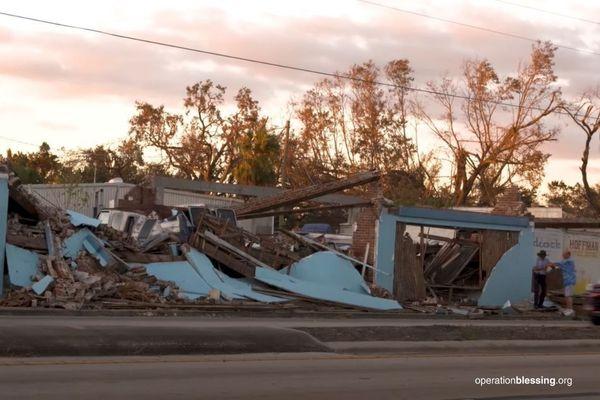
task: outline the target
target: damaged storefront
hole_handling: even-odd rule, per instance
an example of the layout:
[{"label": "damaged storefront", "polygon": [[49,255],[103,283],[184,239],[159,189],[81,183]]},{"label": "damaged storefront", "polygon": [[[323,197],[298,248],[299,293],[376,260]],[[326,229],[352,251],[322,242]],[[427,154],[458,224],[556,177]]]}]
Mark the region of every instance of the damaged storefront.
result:
[{"label": "damaged storefront", "polygon": [[443,297],[448,304],[454,301],[476,304],[480,307],[500,307],[508,303],[515,304],[525,301],[529,298],[531,285],[531,267],[534,261],[532,250],[534,239],[533,223],[526,217],[484,214],[465,211],[408,207],[383,208],[378,218],[376,240],[376,269],[375,282],[379,285],[393,293],[395,297],[405,301],[420,301],[432,296],[437,301]]}]

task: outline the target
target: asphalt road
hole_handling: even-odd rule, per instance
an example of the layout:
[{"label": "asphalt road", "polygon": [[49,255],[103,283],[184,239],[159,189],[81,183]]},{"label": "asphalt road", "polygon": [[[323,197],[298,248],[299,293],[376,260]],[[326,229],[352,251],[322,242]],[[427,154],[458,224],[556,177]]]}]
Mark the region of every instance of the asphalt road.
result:
[{"label": "asphalt road", "polygon": [[[0,398],[5,399],[144,399],[346,399],[511,399],[551,399],[588,400],[600,398],[600,355],[590,355],[438,356],[383,357],[316,354],[290,355],[286,354],[265,355],[138,357],[115,358],[13,359],[0,359]],[[490,385],[482,387],[474,383],[476,378],[503,376],[573,378],[572,386],[560,385]]]}]

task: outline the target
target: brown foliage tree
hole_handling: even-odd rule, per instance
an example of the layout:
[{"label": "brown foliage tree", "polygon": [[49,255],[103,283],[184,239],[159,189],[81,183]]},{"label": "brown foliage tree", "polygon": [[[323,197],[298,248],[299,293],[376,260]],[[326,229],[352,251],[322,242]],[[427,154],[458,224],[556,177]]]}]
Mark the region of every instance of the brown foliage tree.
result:
[{"label": "brown foliage tree", "polygon": [[[492,65],[486,60],[471,60],[464,63],[462,83],[446,77],[439,83],[429,83],[429,89],[433,92],[432,96],[442,113],[438,120],[433,113],[420,102],[415,108],[418,117],[444,145],[451,156],[454,166],[452,186],[455,205],[464,205],[475,192],[481,205],[491,205],[499,193],[510,184],[519,183],[535,189],[541,184],[544,165],[549,156],[540,147],[548,141],[555,140],[557,129],[545,127],[543,120],[560,106],[560,89],[555,85],[556,77],[553,70],[555,47],[549,43],[537,43],[533,47],[529,61],[519,66],[516,75],[500,79]],[[512,102],[517,107],[507,107],[502,104]]]},{"label": "brown foliage tree", "polygon": [[[240,89],[235,97],[236,109],[230,116],[223,116],[221,109],[224,103],[225,87],[215,84],[208,79],[186,88],[186,96],[184,100],[185,113],[179,114],[170,113],[161,106],[156,107],[144,102],[137,102],[137,113],[130,121],[130,138],[145,147],[149,147],[159,151],[164,158],[167,168],[179,176],[190,179],[199,179],[211,181],[232,182],[239,176],[247,183],[265,183],[261,173],[272,174],[276,163],[252,162],[251,158],[256,156],[246,149],[255,145],[257,140],[262,140],[267,123],[267,118],[260,115],[260,109],[250,90],[246,88]],[[270,160],[276,159],[278,147],[262,146],[272,152],[263,156]],[[260,166],[262,172],[247,170],[256,165]]]},{"label": "brown foliage tree", "polygon": [[[386,173],[402,172],[394,176],[411,175],[405,182],[412,183],[416,180],[416,190],[421,194],[425,187],[432,187],[437,171],[432,157],[420,160],[416,146],[407,133],[409,117],[409,96],[413,79],[409,60],[395,60],[388,63],[382,70],[371,61],[353,66],[345,73],[339,75],[347,78],[323,79],[307,92],[296,106],[296,117],[300,125],[299,133],[292,140],[295,147],[299,149],[291,161],[291,179],[303,184],[329,178],[340,178],[361,170],[377,169]],[[385,79],[390,85],[386,88],[378,83]],[[387,189],[394,187],[392,182]]]}]

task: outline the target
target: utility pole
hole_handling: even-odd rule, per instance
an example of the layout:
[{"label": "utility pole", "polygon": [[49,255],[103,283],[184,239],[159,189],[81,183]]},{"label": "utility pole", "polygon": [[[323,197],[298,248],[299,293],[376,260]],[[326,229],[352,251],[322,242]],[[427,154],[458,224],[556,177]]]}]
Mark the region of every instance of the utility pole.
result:
[{"label": "utility pole", "polygon": [[284,128],[284,144],[283,153],[280,166],[279,183],[281,186],[285,188],[287,177],[286,171],[287,167],[288,150],[289,144],[290,124],[290,120],[288,119]]},{"label": "utility pole", "polygon": [[[286,189],[287,179],[287,173],[286,175],[287,164],[288,150],[289,144],[290,124],[290,120],[288,119],[284,128],[284,144],[283,153],[280,166],[279,181],[282,188]],[[280,215],[278,222],[278,227],[281,228],[284,226],[284,215]]]}]

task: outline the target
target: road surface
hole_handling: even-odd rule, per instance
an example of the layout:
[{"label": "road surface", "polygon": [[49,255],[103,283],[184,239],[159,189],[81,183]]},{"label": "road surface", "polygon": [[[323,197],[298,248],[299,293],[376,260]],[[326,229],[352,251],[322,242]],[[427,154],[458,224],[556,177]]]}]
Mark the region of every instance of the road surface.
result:
[{"label": "road surface", "polygon": [[[600,398],[600,355],[582,355],[432,356],[358,356],[323,354],[319,353],[298,355],[282,354],[211,356],[129,357],[122,358],[0,359],[0,398],[5,399],[125,399],[129,400],[142,399],[312,399],[378,399],[519,399],[524,397],[528,399],[548,399],[591,400]],[[483,387],[475,384],[475,378],[519,376],[557,378],[572,378],[572,385],[489,385]]]}]

